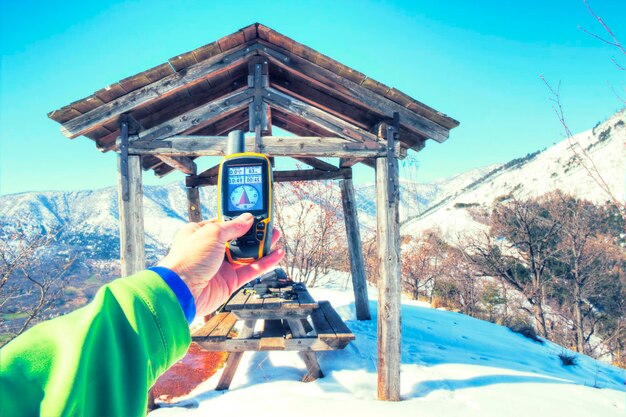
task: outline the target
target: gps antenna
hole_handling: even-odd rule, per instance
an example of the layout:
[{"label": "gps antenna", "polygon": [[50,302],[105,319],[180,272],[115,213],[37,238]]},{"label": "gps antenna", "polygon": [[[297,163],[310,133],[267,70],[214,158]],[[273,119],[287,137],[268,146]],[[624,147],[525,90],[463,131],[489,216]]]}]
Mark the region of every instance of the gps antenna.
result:
[{"label": "gps antenna", "polygon": [[233,155],[231,154],[241,153],[245,152],[245,139],[244,132],[240,130],[235,130],[230,132],[228,136],[227,155]]}]

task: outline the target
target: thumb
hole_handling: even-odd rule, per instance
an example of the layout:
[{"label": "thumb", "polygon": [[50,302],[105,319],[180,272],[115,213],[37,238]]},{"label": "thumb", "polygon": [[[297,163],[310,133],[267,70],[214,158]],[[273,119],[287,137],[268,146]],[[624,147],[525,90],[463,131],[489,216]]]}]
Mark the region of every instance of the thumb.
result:
[{"label": "thumb", "polygon": [[235,219],[221,223],[220,228],[219,239],[225,242],[232,240],[241,236],[247,232],[252,225],[253,219],[252,214],[248,213],[244,213]]}]

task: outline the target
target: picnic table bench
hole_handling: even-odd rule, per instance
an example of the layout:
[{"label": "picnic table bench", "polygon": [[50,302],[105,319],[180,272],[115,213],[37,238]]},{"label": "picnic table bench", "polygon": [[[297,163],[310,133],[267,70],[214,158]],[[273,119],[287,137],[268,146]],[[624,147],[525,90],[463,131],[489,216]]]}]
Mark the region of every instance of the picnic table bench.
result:
[{"label": "picnic table bench", "polygon": [[[228,390],[244,351],[297,351],[308,369],[302,381],[311,381],[323,376],[315,352],[342,349],[355,337],[328,301],[316,302],[302,283],[295,283],[281,291],[291,294],[291,298],[276,297],[262,298],[241,288],[226,304],[221,311],[214,316],[192,335],[192,340],[208,351],[222,351],[230,353],[216,390]],[[238,321],[243,321],[243,325],[237,335],[233,330]],[[260,327],[260,331],[255,332],[255,327]]]}]

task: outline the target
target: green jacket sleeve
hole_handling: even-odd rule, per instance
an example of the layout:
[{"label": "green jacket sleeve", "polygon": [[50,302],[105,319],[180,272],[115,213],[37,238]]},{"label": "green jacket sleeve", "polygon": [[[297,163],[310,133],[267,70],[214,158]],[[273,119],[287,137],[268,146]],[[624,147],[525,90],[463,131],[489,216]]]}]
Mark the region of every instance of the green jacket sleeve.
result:
[{"label": "green jacket sleeve", "polygon": [[177,299],[166,283],[153,271],[143,271],[133,276],[116,280],[100,289],[90,304],[64,316],[39,324],[12,341],[0,350],[0,415],[4,417],[23,416],[144,416],[147,404],[147,392],[159,376],[186,353],[190,343],[190,334],[187,322]]}]

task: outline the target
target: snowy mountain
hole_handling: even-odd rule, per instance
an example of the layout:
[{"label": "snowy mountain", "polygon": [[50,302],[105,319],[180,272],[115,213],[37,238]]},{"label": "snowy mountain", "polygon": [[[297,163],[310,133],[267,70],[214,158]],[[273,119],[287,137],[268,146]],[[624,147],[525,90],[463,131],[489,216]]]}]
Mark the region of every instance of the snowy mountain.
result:
[{"label": "snowy mountain", "polygon": [[559,189],[566,193],[585,198],[597,203],[603,203],[612,198],[624,202],[626,194],[626,110],[622,110],[590,130],[564,140],[545,150],[536,152],[495,167],[481,177],[466,185],[459,187],[430,206],[425,211],[403,223],[402,234],[418,234],[427,229],[438,226],[449,239],[455,239],[458,233],[483,227],[472,218],[470,210],[479,209],[488,210],[497,197],[512,193],[520,197],[534,197]]},{"label": "snowy mountain", "polygon": [[[318,358],[325,377],[309,383],[299,382],[306,369],[297,352],[248,352],[243,357],[229,391],[214,391],[220,372],[203,382],[187,396],[152,412],[149,416],[198,416],[225,413],[236,415],[279,416],[293,414],[300,416],[338,415],[377,416],[471,416],[490,417],[535,415],[560,417],[623,416],[626,412],[623,370],[574,353],[548,341],[540,344],[498,325],[453,312],[431,308],[422,302],[403,300],[402,309],[401,401],[394,403],[377,401],[377,335],[376,302],[370,301],[372,321],[357,321],[351,289],[314,288],[310,291],[316,300],[329,300],[357,338],[343,350],[318,353]],[[564,353],[575,357],[576,366],[563,366],[558,356]],[[371,288],[370,300],[376,300],[375,290]]]},{"label": "snowy mountain", "polygon": [[[403,234],[416,234],[425,229],[437,226],[450,236],[461,231],[482,226],[473,220],[468,209],[477,208],[488,208],[496,197],[512,192],[529,196],[542,194],[551,190],[558,189],[599,202],[607,200],[606,195],[588,173],[572,148],[572,143],[577,144],[593,162],[616,197],[624,199],[626,163],[625,145],[626,129],[626,112],[622,111],[589,131],[577,135],[571,140],[565,140],[552,147],[503,164],[474,169],[453,177],[430,183],[401,180],[400,216]],[[32,192],[0,196],[0,230],[6,233],[20,227],[33,232],[44,230],[58,230],[59,250],[76,250],[88,263],[104,265],[112,274],[111,265],[119,256],[117,190],[112,187],[91,191],[59,192]],[[149,262],[155,261],[164,254],[175,233],[187,218],[185,189],[182,183],[172,183],[162,186],[144,186],[144,203],[147,257]],[[376,223],[375,184],[364,184],[356,187],[359,217],[364,235],[374,231]],[[216,216],[216,190],[211,186],[201,189],[204,218]]]}]

